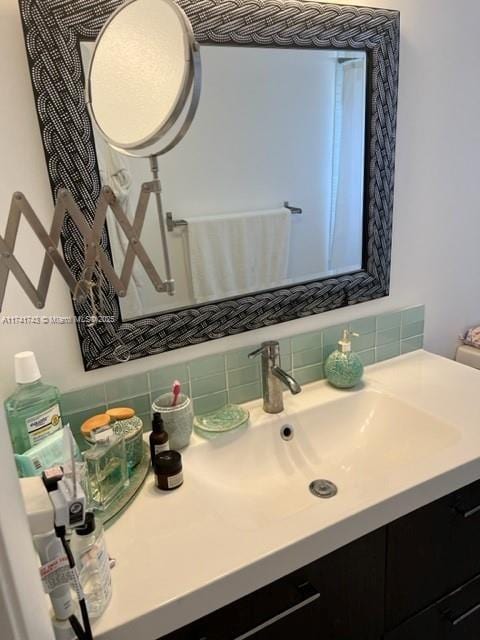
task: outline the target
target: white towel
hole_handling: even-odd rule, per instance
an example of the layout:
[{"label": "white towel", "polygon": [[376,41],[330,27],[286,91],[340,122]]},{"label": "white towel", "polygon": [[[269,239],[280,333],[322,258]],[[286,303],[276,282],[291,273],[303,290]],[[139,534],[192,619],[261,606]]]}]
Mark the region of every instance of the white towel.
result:
[{"label": "white towel", "polygon": [[195,217],[188,218],[188,246],[194,299],[198,303],[259,291],[281,285],[287,276],[290,243],[291,215],[289,210],[282,208],[274,210]]}]

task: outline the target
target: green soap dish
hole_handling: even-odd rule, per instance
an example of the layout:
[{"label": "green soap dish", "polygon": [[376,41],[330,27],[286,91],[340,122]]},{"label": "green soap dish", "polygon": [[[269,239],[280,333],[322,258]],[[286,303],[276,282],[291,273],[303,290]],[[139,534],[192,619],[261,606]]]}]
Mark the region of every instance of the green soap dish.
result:
[{"label": "green soap dish", "polygon": [[196,416],[194,420],[194,426],[200,433],[205,432],[209,434],[227,432],[238,428],[245,424],[249,418],[249,412],[240,406],[229,404],[219,409],[200,416]]}]

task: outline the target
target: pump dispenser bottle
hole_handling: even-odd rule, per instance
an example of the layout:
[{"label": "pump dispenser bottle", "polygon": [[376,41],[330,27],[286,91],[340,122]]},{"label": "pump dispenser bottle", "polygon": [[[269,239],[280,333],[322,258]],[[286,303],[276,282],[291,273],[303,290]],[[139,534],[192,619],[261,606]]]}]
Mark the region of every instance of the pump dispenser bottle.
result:
[{"label": "pump dispenser bottle", "polygon": [[355,387],[361,381],[363,374],[363,365],[359,356],[352,351],[351,336],[357,336],[358,334],[352,333],[344,329],[342,340],[338,341],[338,349],[329,356],[325,364],[325,375],[327,379],[333,386],[344,389]]}]

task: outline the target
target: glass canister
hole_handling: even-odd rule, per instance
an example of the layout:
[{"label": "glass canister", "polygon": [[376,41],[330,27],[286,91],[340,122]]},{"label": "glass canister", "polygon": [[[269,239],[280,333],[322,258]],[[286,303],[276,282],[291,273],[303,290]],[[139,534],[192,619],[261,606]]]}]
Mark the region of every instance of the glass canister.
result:
[{"label": "glass canister", "polygon": [[92,445],[83,455],[86,465],[88,490],[87,494],[90,507],[96,510],[105,511],[124,490],[129,483],[126,459],[125,442],[123,435],[114,433],[113,429],[110,423],[110,417],[106,414],[100,414],[86,421],[81,428],[81,432]]},{"label": "glass canister", "polygon": [[113,430],[119,435],[124,435],[125,441],[127,463],[129,474],[142,460],[144,452],[143,441],[143,421],[136,415],[133,409],[126,407],[117,407],[106,410],[106,414],[110,416]]},{"label": "glass canister", "polygon": [[173,397],[172,393],[165,393],[155,400],[152,406],[153,413],[160,413],[163,419],[165,428],[169,437],[169,445],[171,449],[176,450],[183,449],[189,444],[193,428],[193,407],[191,399],[184,394],[180,394],[176,404],[172,407],[172,401]]}]

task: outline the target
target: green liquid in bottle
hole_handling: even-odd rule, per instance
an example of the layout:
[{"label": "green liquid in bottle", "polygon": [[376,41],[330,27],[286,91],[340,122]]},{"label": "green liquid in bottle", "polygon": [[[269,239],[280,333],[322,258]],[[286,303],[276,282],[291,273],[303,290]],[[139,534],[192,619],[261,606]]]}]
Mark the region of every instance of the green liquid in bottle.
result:
[{"label": "green liquid in bottle", "polygon": [[30,352],[23,352],[15,355],[15,374],[17,385],[15,392],[5,401],[5,408],[10,435],[15,454],[22,454],[40,442],[48,436],[62,428],[62,422],[60,406],[60,394],[57,387],[43,383],[34,354]]},{"label": "green liquid in bottle", "polygon": [[19,384],[16,391],[5,401],[5,407],[10,434],[15,454],[21,454],[40,442],[49,435],[62,428],[62,423],[60,407],[60,394],[56,387],[45,384],[40,380],[27,384]]}]

